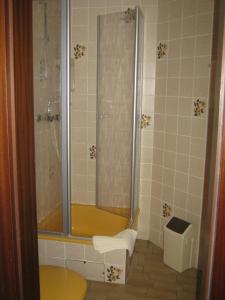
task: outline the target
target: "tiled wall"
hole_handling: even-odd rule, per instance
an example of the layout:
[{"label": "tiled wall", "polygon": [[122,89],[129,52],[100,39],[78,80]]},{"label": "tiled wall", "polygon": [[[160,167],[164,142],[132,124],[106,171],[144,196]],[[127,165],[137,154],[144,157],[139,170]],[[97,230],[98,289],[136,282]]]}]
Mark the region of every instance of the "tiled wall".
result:
[{"label": "tiled wall", "polygon": [[[79,1],[71,0],[71,57],[73,64],[73,80],[72,84],[73,88],[71,94],[71,185],[72,203],[95,204],[95,175],[96,163],[95,156],[96,134],[96,83],[97,55],[97,15],[104,12],[104,7],[99,7],[97,1],[90,1],[90,6],[88,1]],[[85,46],[84,54],[81,58],[74,59],[74,48],[76,45]],[[93,152],[88,148],[93,147]]]},{"label": "tiled wall", "polygon": [[141,8],[144,15],[144,50],[143,73],[143,88],[142,111],[142,127],[141,148],[141,152],[140,197],[139,203],[140,211],[138,230],[138,234],[139,238],[149,240],[150,220],[150,212],[151,190],[152,167],[153,151],[153,140],[154,118],[154,103],[155,87],[156,65],[156,56],[157,34],[157,23],[158,1],[141,1]]},{"label": "tiled wall", "polygon": [[127,262],[128,260],[126,250],[115,250],[102,254],[96,251],[91,244],[84,244],[71,242],[67,242],[57,241],[51,240],[39,239],[38,243],[39,249],[39,265],[50,265],[57,266],[66,267],[80,273],[82,275],[89,280],[99,281],[113,283],[123,284],[125,283],[127,268]]},{"label": "tiled wall", "polygon": [[199,228],[201,219],[202,199],[204,177],[205,153],[207,126],[207,119],[211,54],[213,0],[168,0],[158,0],[158,7],[157,44],[158,48],[156,66],[156,82],[155,95],[153,152],[150,221],[150,240],[159,246],[163,246],[163,239],[162,228],[169,217],[175,215],[193,223],[196,227],[197,233],[197,241],[195,250],[197,251]]},{"label": "tiled wall", "polygon": [[[82,57],[75,67],[77,91],[72,92],[72,129],[72,142],[77,144],[77,151],[72,150],[72,189],[74,197],[73,201],[95,204],[95,160],[89,158],[89,146],[96,143],[95,138],[95,121],[96,97],[95,85],[96,79],[96,15],[109,12],[124,10],[135,5],[140,5],[145,18],[144,39],[144,59],[143,102],[142,108],[143,116],[142,142],[141,149],[141,177],[140,200],[139,238],[148,239],[161,247],[163,243],[162,227],[171,215],[175,215],[194,223],[199,230],[201,214],[205,153],[210,66],[213,0],[119,0],[115,1],[97,0],[84,1],[72,0],[72,46],[78,44],[87,46],[86,56]],[[81,198],[81,189],[84,194]],[[76,159],[78,153],[80,160]]]},{"label": "tiled wall", "polygon": [[[72,201],[78,203],[95,204],[95,158],[91,159],[89,150],[90,146],[96,144],[95,118],[96,104],[96,66],[97,62],[96,43],[97,15],[101,14],[124,11],[129,7],[132,8],[136,5],[140,6],[144,15],[145,20],[144,37],[144,75],[143,102],[143,113],[147,116],[146,120],[148,121],[148,116],[154,112],[154,105],[155,67],[156,40],[157,0],[87,0],[83,1],[75,0],[71,0],[71,16],[72,20],[71,35],[71,53],[74,54],[73,47],[78,44],[85,46],[84,56],[79,59],[72,59],[75,66],[75,71],[74,75],[75,79],[74,84],[75,89],[71,94],[72,110],[71,118],[72,122],[71,137],[72,143],[71,154],[72,162],[71,166],[72,170]],[[150,202],[151,164],[153,136],[152,130],[153,118],[150,121],[150,125],[146,121],[146,128],[143,129],[142,140],[141,182],[141,186],[140,207],[141,207],[139,227],[139,237],[149,239],[149,226],[145,225],[150,223]]]},{"label": "tiled wall", "polygon": [[[47,122],[46,120],[37,120],[38,115],[42,116],[46,114],[48,109],[48,102],[51,101],[53,113],[59,113],[60,99],[60,50],[61,45],[60,40],[61,36],[60,5],[60,1],[46,1],[46,7],[45,2],[33,1],[33,57],[34,64],[33,68],[34,74],[34,115],[35,137],[35,151],[36,173],[36,188],[37,210],[37,216],[38,222],[45,218],[48,214],[54,211],[61,201],[61,192],[60,188],[61,184],[60,143],[59,127],[60,121]],[[45,14],[46,16],[46,28],[45,25]]]}]

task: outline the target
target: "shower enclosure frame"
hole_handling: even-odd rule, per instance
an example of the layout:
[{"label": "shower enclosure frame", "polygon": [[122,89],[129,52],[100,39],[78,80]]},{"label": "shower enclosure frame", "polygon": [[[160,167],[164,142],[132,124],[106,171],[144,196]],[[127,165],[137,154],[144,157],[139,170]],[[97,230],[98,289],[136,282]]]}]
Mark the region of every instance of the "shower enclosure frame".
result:
[{"label": "shower enclosure frame", "polygon": [[65,236],[70,236],[71,232],[71,197],[70,180],[71,176],[70,157],[70,107],[71,103],[70,98],[70,17],[71,5],[70,0],[61,0],[61,142],[62,147],[61,156],[61,166],[62,174],[61,178],[62,190],[62,207],[63,229],[61,232],[56,231],[42,230],[37,230],[41,234]]},{"label": "shower enclosure frame", "polygon": [[62,194],[63,216],[63,235],[70,235],[71,221],[71,187],[70,180],[71,176],[70,157],[70,103],[71,105],[70,96],[70,13],[71,9],[70,0],[65,1],[61,0],[62,12],[62,35],[61,56],[62,70],[61,74],[62,78],[62,103],[61,107],[62,119],[61,127],[62,137]]},{"label": "shower enclosure frame", "polygon": [[[139,69],[140,67],[140,72],[141,78],[139,78],[143,85],[143,28],[141,33],[140,30],[140,22],[144,22],[144,17],[139,7],[136,7],[135,32],[135,42],[134,65],[134,80],[133,103],[133,125],[132,157],[131,191],[130,210],[130,223],[132,224],[134,220],[136,207],[135,206],[135,196],[136,192],[135,187],[135,179],[140,180],[140,178],[137,179],[135,175],[136,175],[137,165],[136,161],[138,150],[139,150],[139,160],[140,158],[141,134],[139,131],[140,139],[137,145],[137,134],[138,126],[140,126],[139,130],[141,130],[142,100],[142,90],[140,90],[140,95],[138,89],[138,77]],[[139,186],[140,182],[138,182],[138,198],[139,196]],[[138,171],[140,177],[140,165]],[[141,62],[139,56],[141,54]],[[140,106],[138,110],[138,105]]]},{"label": "shower enclosure frame", "polygon": [[[71,169],[70,162],[71,164],[70,153],[71,146],[70,135],[71,106],[70,93],[71,80],[70,69],[70,59],[71,55],[70,50],[70,7],[71,9],[70,0],[65,1],[61,0],[61,35],[62,33],[61,42],[61,111],[62,157],[61,165],[62,171],[62,206],[63,230],[60,232],[45,230],[39,230],[39,234],[46,234],[64,236],[68,236],[72,238],[77,238],[85,240],[89,240],[91,238],[71,235]],[[141,105],[139,109],[138,108],[139,103],[138,98],[143,96],[138,94],[138,68],[141,68],[141,81],[142,79],[142,61],[139,60],[140,51],[143,57],[143,44],[140,50],[139,47],[140,36],[143,40],[143,29],[141,34],[139,28],[140,17],[144,22],[144,17],[139,7],[135,7],[136,12],[135,17],[134,59],[133,96],[133,109],[132,113],[133,117],[132,132],[132,159],[131,182],[131,189],[130,210],[129,223],[132,224],[134,220],[135,210],[135,181],[137,146],[137,139],[138,121],[140,126],[141,111]],[[97,166],[96,168],[96,206],[97,202]],[[96,102],[98,98],[98,79],[97,81]],[[98,144],[98,133],[96,130],[96,144]],[[97,26],[97,30],[99,31],[99,17],[98,15]],[[96,112],[96,116],[98,116],[98,106],[97,104]],[[97,36],[97,45],[99,42],[99,34]],[[97,67],[99,58],[97,52]],[[137,115],[138,109],[140,113]],[[97,75],[98,73],[98,67],[97,69]]]},{"label": "shower enclosure frame", "polygon": [[[135,9],[135,26],[134,49],[134,63],[133,86],[133,109],[132,114],[133,118],[132,131],[132,144],[131,167],[131,172],[130,201],[130,205],[129,226],[133,223],[135,215],[135,179],[135,174],[137,170],[136,158],[137,154],[137,147],[141,147],[137,144],[137,131],[141,121],[141,108],[142,94],[138,94],[138,69],[141,68],[141,82],[143,78],[142,71],[142,62],[139,58],[140,53],[143,61],[143,29],[140,33],[140,21],[144,22],[144,17],[139,7],[138,6],[133,9]],[[96,96],[96,103],[97,101],[96,110],[96,118],[97,122],[95,127],[98,128],[98,121],[100,113],[98,108],[99,94],[98,84],[99,72],[99,67],[98,69],[100,59],[99,55],[99,51],[97,51],[97,73]],[[98,203],[98,163],[96,163],[96,205],[100,208],[102,207]],[[100,42],[99,38],[100,34],[100,15],[97,18],[97,48],[99,48],[99,44]],[[96,130],[96,145],[98,148],[99,142],[99,137],[98,130]],[[96,150],[96,162],[98,159],[98,153]],[[141,107],[138,110],[138,105]],[[141,48],[140,46],[141,41]],[[139,190],[139,184],[138,187]]]}]

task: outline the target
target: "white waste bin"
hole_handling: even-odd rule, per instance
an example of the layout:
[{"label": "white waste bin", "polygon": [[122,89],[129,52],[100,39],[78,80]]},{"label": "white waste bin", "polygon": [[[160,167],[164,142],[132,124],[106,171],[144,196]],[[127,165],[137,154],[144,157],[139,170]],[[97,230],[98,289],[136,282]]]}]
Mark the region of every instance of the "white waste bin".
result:
[{"label": "white waste bin", "polygon": [[183,272],[185,270],[193,267],[194,265],[193,254],[193,250],[195,237],[193,224],[190,223],[176,217],[173,217],[164,227],[164,262],[165,264],[179,272]]}]

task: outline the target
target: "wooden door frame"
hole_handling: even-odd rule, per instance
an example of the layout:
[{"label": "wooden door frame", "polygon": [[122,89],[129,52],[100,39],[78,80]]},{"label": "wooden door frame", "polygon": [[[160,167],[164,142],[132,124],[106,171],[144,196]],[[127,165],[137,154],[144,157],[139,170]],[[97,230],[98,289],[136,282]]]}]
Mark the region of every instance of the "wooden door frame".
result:
[{"label": "wooden door frame", "polygon": [[[38,257],[35,192],[34,145],[33,100],[32,39],[32,0],[0,0],[0,122],[0,249],[0,298],[8,300],[24,300],[28,299],[39,300]],[[225,129],[223,124],[223,139],[218,200],[218,208],[215,238],[214,258],[212,264],[211,295],[210,299],[215,300],[223,299],[224,294],[225,266],[225,237],[224,232],[225,224]],[[221,101],[224,101],[224,95],[225,73],[222,73],[221,84]],[[223,50],[224,59],[223,63],[225,69],[225,50]]]},{"label": "wooden door frame", "polygon": [[[216,192],[217,192],[217,196],[215,197],[213,205],[213,209],[214,215],[212,216],[211,239],[212,247],[211,251],[212,259],[210,282],[210,300],[223,300],[225,297],[225,4],[222,0],[216,2],[221,2],[221,4],[218,8],[218,22],[220,23],[219,30],[221,34],[218,38],[218,43],[221,48],[220,52],[222,57],[220,62],[221,64],[220,81],[220,85],[218,109],[218,144],[217,146],[219,154],[217,160],[218,164],[218,168],[217,179],[215,176],[215,181],[218,181]],[[209,270],[206,271],[210,274]]]},{"label": "wooden door frame", "polygon": [[[221,163],[220,179],[218,199],[217,206],[216,224],[215,235],[215,242],[213,264],[212,268],[211,291],[210,300],[223,300],[225,296],[225,118],[223,118],[222,140],[223,140],[222,148]],[[223,100],[225,104],[225,95],[223,95]],[[225,85],[225,78],[223,78],[224,83]]]},{"label": "wooden door frame", "polygon": [[225,118],[224,114],[225,94],[225,5],[224,0],[215,0],[214,13],[213,43],[212,48],[212,62],[211,75],[210,96],[209,107],[208,130],[205,178],[200,241],[199,264],[199,268],[201,272],[200,299],[207,300],[220,300],[224,299],[225,293],[225,225],[225,136]]},{"label": "wooden door frame", "polygon": [[0,299],[13,300],[39,299],[39,281],[36,215],[35,188],[34,147],[33,97],[33,74],[32,51],[32,1],[28,0],[0,0],[0,244]]}]

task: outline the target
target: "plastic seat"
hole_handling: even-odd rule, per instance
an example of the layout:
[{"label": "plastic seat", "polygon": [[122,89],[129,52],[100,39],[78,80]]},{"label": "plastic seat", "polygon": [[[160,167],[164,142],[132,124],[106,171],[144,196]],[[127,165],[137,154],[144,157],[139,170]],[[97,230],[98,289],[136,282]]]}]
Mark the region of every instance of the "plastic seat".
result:
[{"label": "plastic seat", "polygon": [[65,268],[52,266],[40,266],[40,288],[41,300],[81,300],[85,297],[87,289],[87,282],[82,276],[75,272]]}]

